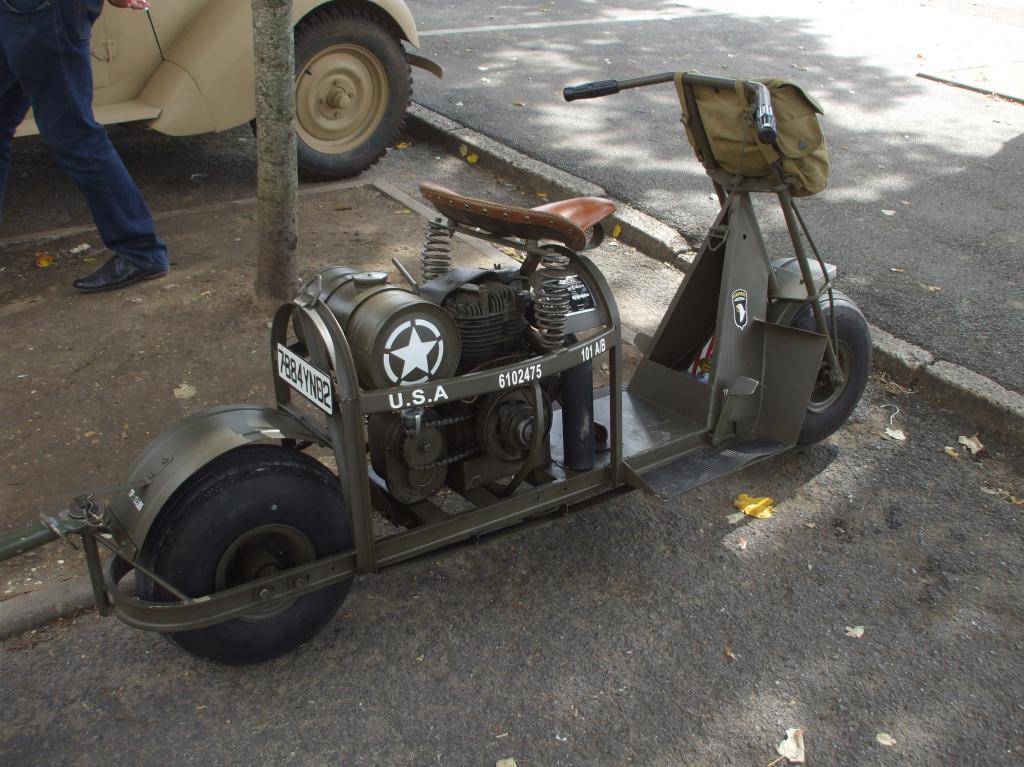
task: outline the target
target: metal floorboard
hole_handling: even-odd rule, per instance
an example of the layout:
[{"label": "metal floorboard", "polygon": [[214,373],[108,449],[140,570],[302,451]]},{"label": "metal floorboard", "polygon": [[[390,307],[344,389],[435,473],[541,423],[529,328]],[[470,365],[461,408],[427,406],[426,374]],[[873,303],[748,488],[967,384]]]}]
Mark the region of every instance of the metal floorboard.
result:
[{"label": "metal floorboard", "polygon": [[674,498],[698,486],[733,472],[746,465],[787,450],[788,446],[771,440],[761,439],[730,446],[719,450],[710,450],[687,456],[641,475],[642,479],[656,495],[664,499]]}]

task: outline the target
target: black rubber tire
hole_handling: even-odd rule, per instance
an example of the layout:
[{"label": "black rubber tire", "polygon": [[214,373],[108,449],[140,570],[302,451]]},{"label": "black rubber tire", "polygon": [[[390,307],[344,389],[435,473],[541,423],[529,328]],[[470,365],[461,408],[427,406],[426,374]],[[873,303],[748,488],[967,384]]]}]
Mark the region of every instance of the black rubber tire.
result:
[{"label": "black rubber tire", "polygon": [[[849,370],[844,370],[846,380],[838,397],[825,408],[817,412],[809,408],[797,444],[806,445],[821,442],[841,427],[849,418],[863,394],[871,368],[872,347],[869,328],[866,320],[856,304],[844,294],[834,291],[836,324],[839,344],[846,347],[844,354],[849,354]],[[816,332],[817,327],[812,308],[808,304],[791,323],[793,327]],[[820,301],[828,326],[832,328],[832,315],[827,294]]]},{"label": "black rubber tire", "polygon": [[[141,552],[141,563],[191,597],[197,597],[215,592],[218,563],[229,547],[245,533],[263,525],[278,524],[292,526],[307,537],[318,558],[353,548],[350,520],[343,501],[338,479],[318,461],[297,450],[271,445],[256,445],[238,448],[215,459],[190,478],[163,509]],[[232,665],[263,662],[289,652],[314,636],[331,620],[352,585],[350,580],[307,594],[271,616],[234,619],[202,629],[171,634],[167,637],[193,655]],[[170,597],[150,579],[137,571],[137,594],[141,599],[169,602]]]},{"label": "black rubber tire", "polygon": [[303,178],[314,180],[337,180],[357,175],[377,162],[402,127],[412,94],[411,69],[400,40],[387,21],[371,13],[329,4],[311,13],[300,22],[295,31],[295,49],[296,73],[301,73],[316,54],[327,47],[339,44],[354,44],[367,50],[379,61],[386,73],[389,85],[388,102],[383,118],[372,134],[354,150],[336,154],[325,153],[305,144],[300,132],[298,139],[298,167]]}]

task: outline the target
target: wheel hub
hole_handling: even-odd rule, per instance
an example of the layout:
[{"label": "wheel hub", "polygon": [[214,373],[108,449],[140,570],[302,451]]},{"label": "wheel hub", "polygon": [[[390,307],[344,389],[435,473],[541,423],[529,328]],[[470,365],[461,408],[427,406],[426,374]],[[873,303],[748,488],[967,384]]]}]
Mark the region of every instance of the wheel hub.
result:
[{"label": "wheel hub", "polygon": [[[223,553],[218,564],[215,577],[215,590],[220,591],[249,583],[290,568],[316,560],[316,553],[311,541],[303,532],[289,525],[273,524],[254,528],[236,539]],[[244,615],[243,619],[258,620],[282,613],[297,601],[292,599],[255,608]],[[268,593],[256,593],[261,602],[272,597],[272,590]]]},{"label": "wheel hub", "polygon": [[342,153],[356,148],[369,138],[382,121],[387,108],[389,93],[387,74],[381,62],[367,49],[351,44],[337,44],[321,50],[296,75],[296,110],[298,134],[302,141],[315,150],[330,154]]}]

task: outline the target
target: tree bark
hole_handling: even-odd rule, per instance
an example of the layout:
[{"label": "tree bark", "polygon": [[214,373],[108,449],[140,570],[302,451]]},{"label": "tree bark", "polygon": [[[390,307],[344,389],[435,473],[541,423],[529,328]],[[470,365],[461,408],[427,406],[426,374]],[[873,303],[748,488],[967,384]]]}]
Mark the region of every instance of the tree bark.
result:
[{"label": "tree bark", "polygon": [[259,233],[255,289],[258,296],[282,301],[294,298],[297,286],[296,248],[297,244],[296,207],[298,185],[295,122],[294,34],[292,23],[292,0],[252,0],[257,118],[257,221]]}]

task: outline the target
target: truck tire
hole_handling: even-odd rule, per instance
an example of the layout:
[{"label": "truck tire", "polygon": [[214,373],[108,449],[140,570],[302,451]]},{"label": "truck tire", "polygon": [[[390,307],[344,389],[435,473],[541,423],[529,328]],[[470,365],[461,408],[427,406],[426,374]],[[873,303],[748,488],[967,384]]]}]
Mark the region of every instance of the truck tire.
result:
[{"label": "truck tire", "polygon": [[[838,388],[829,382],[827,356],[823,359],[816,384],[810,400],[802,429],[798,438],[798,444],[805,445],[816,443],[826,439],[846,422],[862,396],[871,367],[872,346],[867,320],[850,298],[834,290],[835,323],[838,335],[838,355],[844,380]],[[791,326],[817,333],[817,327],[812,308],[808,305],[794,319]],[[827,324],[832,328],[832,312],[827,295],[822,297],[821,304]]]},{"label": "truck tire", "polygon": [[373,165],[384,153],[401,126],[410,101],[412,87],[410,67],[400,40],[384,19],[370,13],[330,4],[311,13],[298,24],[295,31],[296,119],[299,170],[305,179],[339,179],[354,176]]},{"label": "truck tire", "polygon": [[[349,516],[345,508],[338,479],[319,462],[298,450],[271,445],[255,445],[238,448],[222,455],[200,470],[172,497],[148,535],[139,559],[142,565],[193,598],[211,594],[305,562],[350,549],[353,545]],[[232,665],[263,662],[284,654],[313,637],[331,620],[350,589],[351,579],[288,601],[274,603],[214,626],[167,635],[171,640],[193,655]],[[137,570],[137,596],[148,601],[171,601],[171,596]]]}]

